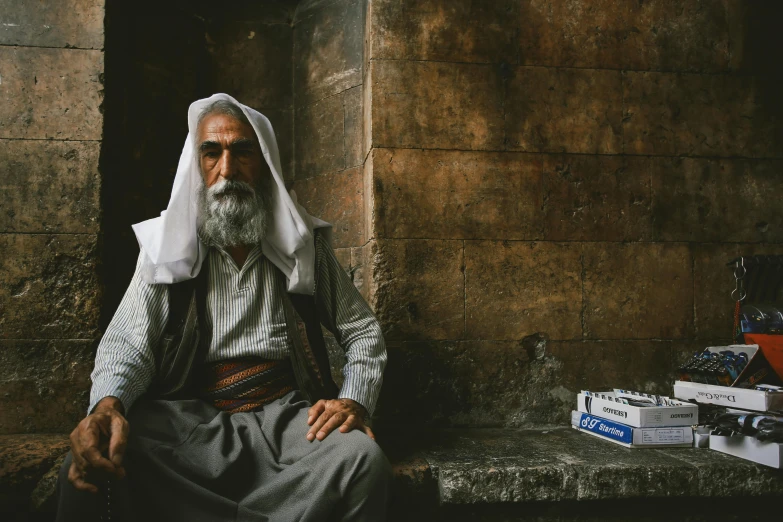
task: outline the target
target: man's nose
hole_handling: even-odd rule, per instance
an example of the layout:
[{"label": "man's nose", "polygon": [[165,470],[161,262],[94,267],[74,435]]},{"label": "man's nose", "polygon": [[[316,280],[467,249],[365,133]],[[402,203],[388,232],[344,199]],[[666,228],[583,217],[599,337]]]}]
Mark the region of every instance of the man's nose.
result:
[{"label": "man's nose", "polygon": [[229,150],[224,150],[221,156],[219,163],[219,171],[220,177],[224,178],[228,180],[232,179],[236,176],[237,172],[237,165],[235,159]]}]

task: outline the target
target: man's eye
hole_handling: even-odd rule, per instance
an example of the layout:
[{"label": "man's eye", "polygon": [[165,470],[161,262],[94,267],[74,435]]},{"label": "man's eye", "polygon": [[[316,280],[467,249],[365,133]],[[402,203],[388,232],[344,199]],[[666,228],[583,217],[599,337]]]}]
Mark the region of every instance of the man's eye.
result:
[{"label": "man's eye", "polygon": [[214,151],[204,152],[204,156],[208,158],[217,158],[219,157],[219,153]]}]

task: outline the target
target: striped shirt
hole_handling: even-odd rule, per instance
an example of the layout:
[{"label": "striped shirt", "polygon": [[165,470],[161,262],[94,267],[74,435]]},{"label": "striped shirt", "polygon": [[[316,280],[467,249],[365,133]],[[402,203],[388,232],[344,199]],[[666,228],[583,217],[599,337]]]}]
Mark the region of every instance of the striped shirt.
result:
[{"label": "striped shirt", "polygon": [[[262,253],[260,247],[253,248],[241,269],[224,249],[212,247],[205,260],[209,265],[205,325],[211,332],[206,361],[211,362],[247,356],[258,356],[270,359],[288,358],[293,341],[288,337],[281,297],[286,290],[284,278],[280,277],[276,267]],[[162,335],[168,319],[168,285],[144,283],[140,275],[142,251],[129,287],[99,345],[93,372],[89,412],[105,396],[114,396],[121,400],[127,413],[135,401],[145,392],[155,376],[154,348]],[[386,359],[386,350],[380,327],[371,310],[340,265],[327,241],[317,234],[316,249],[317,308],[324,325],[331,330],[346,353],[347,362],[343,369],[344,382],[338,398],[352,399],[363,405],[370,415],[374,411],[381,385]]]}]

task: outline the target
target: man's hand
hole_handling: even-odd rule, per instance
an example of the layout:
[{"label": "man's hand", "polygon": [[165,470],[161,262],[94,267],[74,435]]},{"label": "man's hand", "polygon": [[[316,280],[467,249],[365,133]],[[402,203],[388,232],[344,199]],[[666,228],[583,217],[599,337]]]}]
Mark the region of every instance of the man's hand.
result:
[{"label": "man's hand", "polygon": [[359,429],[375,441],[375,436],[370,428],[365,425],[366,410],[361,404],[350,399],[335,399],[333,400],[320,400],[310,408],[308,415],[308,423],[311,427],[306,436],[307,440],[312,441],[316,439],[321,441],[338,426],[341,433],[346,433],[354,429]]},{"label": "man's hand", "polygon": [[[123,455],[127,444],[129,425],[123,414],[124,409],[121,402],[116,397],[106,397],[100,401],[92,413],[80,422],[70,435],[72,454],[72,463],[67,477],[76,489],[93,493],[98,493],[97,487],[86,480],[88,473],[98,471],[104,472],[119,478],[125,477],[125,470],[122,464]],[[102,455],[108,448],[108,459]]]}]

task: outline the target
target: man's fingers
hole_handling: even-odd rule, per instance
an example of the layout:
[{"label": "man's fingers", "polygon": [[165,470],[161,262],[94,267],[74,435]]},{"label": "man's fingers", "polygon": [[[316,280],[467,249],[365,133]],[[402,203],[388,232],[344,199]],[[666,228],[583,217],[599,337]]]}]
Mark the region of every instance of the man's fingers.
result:
[{"label": "man's fingers", "polygon": [[324,412],[325,408],[325,400],[320,400],[309,409],[308,414],[308,422],[307,420],[308,425],[312,425],[313,422]]},{"label": "man's fingers", "polygon": [[325,411],[312,423],[311,427],[306,436],[307,440],[312,441],[316,438],[316,434],[332,415],[332,412]]},{"label": "man's fingers", "polygon": [[128,423],[122,418],[116,415],[112,420],[111,425],[111,436],[109,444],[109,458],[114,465],[118,468],[121,466],[124,454],[127,444],[129,429]]},{"label": "man's fingers", "polygon": [[351,414],[345,420],[339,428],[339,432],[346,433],[357,427],[358,419],[355,415]]},{"label": "man's fingers", "polygon": [[373,440],[376,440],[373,432],[369,426],[365,425],[363,425],[361,429],[365,433]]},{"label": "man's fingers", "polygon": [[117,470],[114,464],[109,460],[101,455],[100,451],[96,448],[92,447],[82,449],[81,457],[85,460],[88,466],[95,469],[103,470],[112,474],[117,474]]},{"label": "man's fingers", "polygon": [[316,437],[319,441],[324,439],[330,433],[342,423],[346,418],[346,413],[342,412],[338,412],[330,417],[327,421],[316,433]]},{"label": "man's fingers", "polygon": [[98,492],[98,488],[94,485],[85,481],[83,473],[78,470],[74,462],[71,463],[68,474],[68,479],[76,489],[89,492],[94,494]]}]

